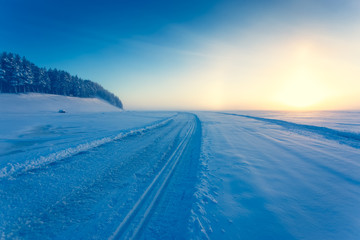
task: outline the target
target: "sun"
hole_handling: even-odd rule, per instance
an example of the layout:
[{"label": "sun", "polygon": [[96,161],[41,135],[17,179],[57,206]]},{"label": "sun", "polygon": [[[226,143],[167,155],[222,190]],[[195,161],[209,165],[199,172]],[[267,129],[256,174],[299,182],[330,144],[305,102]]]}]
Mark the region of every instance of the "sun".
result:
[{"label": "sun", "polygon": [[310,109],[323,101],[327,98],[328,94],[327,88],[322,80],[320,75],[310,68],[303,67],[299,67],[284,81],[283,85],[278,93],[277,97],[277,101],[282,105],[287,107],[291,109],[299,110],[303,110]]},{"label": "sun", "polygon": [[282,67],[282,74],[280,74],[280,83],[278,87],[278,91],[276,93],[276,102],[288,110],[309,110],[318,109],[330,96],[330,89],[328,85],[329,79],[327,72],[327,70],[322,67],[323,58],[316,47],[307,43],[302,43],[295,48],[293,57],[289,59],[290,61]]}]

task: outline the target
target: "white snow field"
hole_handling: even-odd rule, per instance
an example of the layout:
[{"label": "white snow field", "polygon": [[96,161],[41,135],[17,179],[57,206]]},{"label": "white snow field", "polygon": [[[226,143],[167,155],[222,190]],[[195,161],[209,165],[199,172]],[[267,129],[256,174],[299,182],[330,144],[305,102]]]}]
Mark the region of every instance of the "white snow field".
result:
[{"label": "white snow field", "polygon": [[45,94],[34,93],[20,94],[5,94],[1,93],[0,96],[0,108],[1,113],[52,113],[57,112],[61,109],[66,111],[70,113],[78,113],[101,112],[117,112],[122,110],[112,105],[101,99],[95,98],[82,98],[63,96],[59,95]]},{"label": "white snow field", "polygon": [[[118,110],[98,100],[69,98],[50,95],[4,95],[0,96],[0,239],[351,239],[360,239],[360,153],[359,112],[333,112],[293,114],[282,112],[135,112]],[[27,108],[8,109],[12,100],[26,97]],[[59,108],[64,108],[68,113],[58,113]],[[46,110],[42,105],[43,101],[47,102]],[[104,104],[104,110],[97,104]],[[66,100],[69,106],[63,107]]]},{"label": "white snow field", "polygon": [[[57,113],[57,108],[53,111],[39,111],[40,106],[28,99],[33,110],[23,113],[3,110],[0,116],[0,239],[116,239],[145,238],[157,239],[188,238],[188,226],[197,178],[201,133],[200,125],[195,115],[187,113],[165,112],[133,112],[121,111],[107,112],[91,111],[85,112],[80,110],[75,98],[72,106],[75,113]],[[3,99],[2,104],[6,106],[6,101],[11,101],[13,97]]]},{"label": "white snow field", "polygon": [[[354,239],[360,239],[360,133],[351,132],[323,127],[336,125],[340,126],[359,125],[360,113],[353,112],[293,114],[294,123],[282,120],[290,118],[291,113],[251,112],[255,116],[246,115],[250,112],[218,113],[201,112],[197,114],[201,122],[203,131],[202,138],[200,183],[198,183],[196,195],[199,200],[193,209],[192,218],[194,234],[200,232],[198,239],[208,238],[213,239]],[[306,124],[299,124],[303,119],[307,119]],[[267,118],[276,115],[278,119]],[[330,113],[334,118],[329,118]]]}]

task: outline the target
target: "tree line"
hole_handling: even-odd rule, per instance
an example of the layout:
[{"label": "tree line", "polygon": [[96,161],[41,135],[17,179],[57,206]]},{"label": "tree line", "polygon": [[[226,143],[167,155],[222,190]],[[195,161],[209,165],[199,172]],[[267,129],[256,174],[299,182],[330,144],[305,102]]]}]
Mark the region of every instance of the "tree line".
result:
[{"label": "tree line", "polygon": [[62,70],[41,68],[30,62],[25,57],[21,57],[17,54],[3,52],[0,56],[0,93],[26,93],[30,92],[54,94],[86,98],[91,98],[98,97],[120,108],[124,108],[119,98],[105,89],[100,85],[89,80],[84,80],[76,76],[72,76],[67,72]]}]

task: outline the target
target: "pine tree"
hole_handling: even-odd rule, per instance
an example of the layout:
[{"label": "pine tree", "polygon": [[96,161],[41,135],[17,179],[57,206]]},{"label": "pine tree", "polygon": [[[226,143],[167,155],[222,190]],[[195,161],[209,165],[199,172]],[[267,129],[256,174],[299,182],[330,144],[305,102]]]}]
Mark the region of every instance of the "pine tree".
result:
[{"label": "pine tree", "polygon": [[41,92],[46,93],[50,93],[51,86],[50,81],[50,79],[48,73],[45,68],[40,68],[39,71],[39,76],[38,85]]},{"label": "pine tree", "polygon": [[20,73],[19,70],[19,66],[20,65],[16,64],[14,56],[12,53],[9,53],[5,59],[4,65],[5,69],[5,77],[7,80],[9,84],[9,92],[17,93],[18,92],[19,82]]},{"label": "pine tree", "polygon": [[0,65],[0,92],[3,92],[3,89],[6,82],[5,81],[5,70],[3,70],[1,64]]},{"label": "pine tree", "polygon": [[1,61],[2,69],[4,72],[4,84],[2,88],[2,91],[5,92],[10,92],[10,76],[12,72],[12,64],[7,53],[5,51],[2,55]]},{"label": "pine tree", "polygon": [[24,87],[23,92],[29,92],[33,91],[34,75],[32,71],[31,64],[30,62],[23,57],[22,61],[21,74],[22,79],[24,84]]},{"label": "pine tree", "polygon": [[50,80],[50,89],[51,89],[50,93],[56,94],[60,94],[61,89],[60,82],[60,75],[58,70],[56,69],[50,69],[48,72],[48,73]]}]

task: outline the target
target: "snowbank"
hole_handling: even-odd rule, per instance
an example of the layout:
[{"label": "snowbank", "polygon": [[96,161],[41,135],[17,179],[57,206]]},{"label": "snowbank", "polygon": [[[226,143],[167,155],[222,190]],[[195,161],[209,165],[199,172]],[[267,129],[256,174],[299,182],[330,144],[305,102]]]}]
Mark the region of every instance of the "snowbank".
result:
[{"label": "snowbank", "polygon": [[0,94],[0,113],[34,113],[57,112],[61,109],[69,113],[79,113],[102,112],[118,112],[123,110],[116,107],[101,99],[95,98],[81,98],[64,96],[47,94],[30,93],[28,94]]}]

